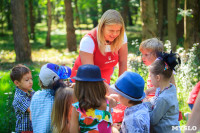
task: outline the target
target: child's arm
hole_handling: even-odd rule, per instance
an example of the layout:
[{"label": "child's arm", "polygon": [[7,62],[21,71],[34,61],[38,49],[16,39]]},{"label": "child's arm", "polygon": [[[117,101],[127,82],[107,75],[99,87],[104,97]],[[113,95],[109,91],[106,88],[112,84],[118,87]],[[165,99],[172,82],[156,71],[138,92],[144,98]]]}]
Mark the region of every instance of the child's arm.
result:
[{"label": "child's arm", "polygon": [[168,103],[162,98],[158,98],[156,104],[153,109],[151,113],[150,111],[150,121],[151,125],[155,125],[158,124],[158,123],[160,120],[168,110],[169,108]]},{"label": "child's arm", "polygon": [[79,133],[79,122],[78,121],[79,117],[79,113],[77,112],[75,107],[73,107],[71,118],[70,124],[71,122],[70,127],[70,133]]},{"label": "child's arm", "polygon": [[27,110],[27,112],[31,113],[30,112],[30,106]]},{"label": "child's arm", "polygon": [[31,113],[30,111],[29,119],[32,121]]},{"label": "child's arm", "polygon": [[194,130],[185,130],[185,133],[196,133],[200,128],[200,114],[199,116],[200,108],[200,92],[199,92],[193,108],[192,111],[192,112],[187,123],[187,127],[190,128],[196,127],[195,128]]},{"label": "child's arm", "polygon": [[156,87],[152,87],[150,88],[145,90],[145,92],[146,96],[147,96],[152,93],[156,92]]}]

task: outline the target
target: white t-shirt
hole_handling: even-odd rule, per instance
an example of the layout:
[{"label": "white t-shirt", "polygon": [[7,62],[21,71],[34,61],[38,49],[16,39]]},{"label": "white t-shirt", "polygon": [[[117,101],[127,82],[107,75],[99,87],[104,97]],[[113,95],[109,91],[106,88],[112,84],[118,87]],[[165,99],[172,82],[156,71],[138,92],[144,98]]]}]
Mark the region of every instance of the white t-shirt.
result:
[{"label": "white t-shirt", "polygon": [[[94,42],[90,36],[86,36],[82,38],[80,42],[80,51],[81,51],[93,54],[93,53],[95,46]],[[106,45],[106,49],[105,52],[111,52],[111,50],[110,45]],[[123,44],[127,43],[127,37],[125,31],[124,33],[124,39]]]}]

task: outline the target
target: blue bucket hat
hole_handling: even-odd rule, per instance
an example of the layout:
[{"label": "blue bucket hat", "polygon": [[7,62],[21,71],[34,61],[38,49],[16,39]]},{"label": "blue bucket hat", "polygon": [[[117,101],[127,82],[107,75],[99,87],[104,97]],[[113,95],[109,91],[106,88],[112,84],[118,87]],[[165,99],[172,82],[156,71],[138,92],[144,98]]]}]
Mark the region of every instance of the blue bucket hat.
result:
[{"label": "blue bucket hat", "polygon": [[133,72],[129,72],[127,71],[123,73],[117,80],[115,84],[110,87],[119,94],[128,99],[134,101],[140,101],[145,98],[144,87],[145,83],[143,79],[139,74]]},{"label": "blue bucket hat", "polygon": [[101,75],[100,68],[98,66],[89,64],[84,64],[86,65],[82,65],[78,68],[77,75],[74,77],[71,78],[74,79],[78,81],[90,81],[94,82],[97,81],[101,81],[106,80],[102,78]]},{"label": "blue bucket hat", "polygon": [[48,64],[43,65],[40,71],[39,77],[42,82],[44,86],[48,86],[51,82],[52,84],[52,81],[57,81],[59,79],[66,79],[70,77],[71,73],[71,68],[67,66],[59,66],[55,64],[51,63],[46,63]]}]

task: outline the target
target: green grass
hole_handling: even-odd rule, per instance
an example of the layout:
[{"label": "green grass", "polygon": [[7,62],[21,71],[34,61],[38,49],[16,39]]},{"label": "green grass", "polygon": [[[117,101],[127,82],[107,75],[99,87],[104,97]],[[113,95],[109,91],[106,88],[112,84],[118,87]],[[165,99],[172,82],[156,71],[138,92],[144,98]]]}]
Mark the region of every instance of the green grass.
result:
[{"label": "green grass", "polygon": [[[64,64],[72,67],[73,62],[78,55],[78,52],[71,52],[73,53],[68,52],[66,45],[65,27],[61,25],[53,25],[52,27],[51,42],[52,48],[45,48],[46,32],[46,24],[42,23],[36,25],[36,29],[35,31],[36,35],[35,40],[30,40],[32,51],[32,63],[26,63],[25,65],[31,69],[33,78],[33,89],[36,91],[40,89],[38,82],[38,76],[40,69],[42,65],[49,62],[59,64],[59,65]],[[9,132],[14,131],[15,125],[15,116],[14,111],[12,107],[12,104],[15,88],[14,84],[11,81],[9,76],[11,68],[17,64],[18,64],[15,60],[15,56],[13,39],[11,31],[7,31],[5,35],[0,37],[0,109],[0,132]],[[141,62],[141,54],[139,51],[139,45],[141,41],[141,25],[136,25],[133,27],[127,27],[128,45],[129,52],[128,59],[128,70],[139,73],[142,77],[146,80],[148,76],[148,70],[146,66]],[[177,83],[178,97],[180,110],[184,113],[190,111],[187,104],[187,100],[191,87],[184,88],[181,81],[179,76],[181,72],[178,72],[177,76],[174,77]],[[76,32],[77,38],[77,47],[84,34],[89,32],[81,27],[82,31],[78,30]],[[118,77],[118,69],[117,66],[111,80],[111,84],[115,84],[114,83]],[[182,121],[180,121],[181,125],[186,125],[185,117]],[[195,68],[192,63],[187,67],[192,67],[193,71]],[[187,80],[193,80],[189,76]],[[196,82],[192,82],[192,86]],[[193,78],[195,79],[195,75]]]}]

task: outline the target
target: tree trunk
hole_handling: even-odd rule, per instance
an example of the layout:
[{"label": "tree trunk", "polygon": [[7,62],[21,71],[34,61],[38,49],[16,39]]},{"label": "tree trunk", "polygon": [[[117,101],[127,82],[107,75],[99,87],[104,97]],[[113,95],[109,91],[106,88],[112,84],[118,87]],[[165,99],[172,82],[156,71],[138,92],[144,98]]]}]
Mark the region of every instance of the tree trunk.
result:
[{"label": "tree trunk", "polygon": [[28,35],[27,24],[26,20],[27,20],[25,13],[25,9],[24,0],[11,0],[11,9],[12,13],[13,31],[14,42],[16,57],[16,61],[18,62],[22,62],[31,61],[31,47],[29,41]]},{"label": "tree trunk", "polygon": [[102,0],[102,4],[101,2],[102,6],[102,13],[103,13],[109,9],[113,8],[112,7],[112,5],[110,4],[112,4],[111,0]]},{"label": "tree trunk", "polygon": [[42,21],[41,12],[40,5],[37,9],[37,13],[38,11],[37,16],[37,23],[41,23]]},{"label": "tree trunk", "polygon": [[65,17],[66,21],[66,25],[67,29],[66,27],[67,37],[67,44],[69,51],[77,51],[76,40],[75,29],[73,23],[73,12],[71,4],[71,0],[66,0],[64,1],[65,3],[65,12],[66,16]]},{"label": "tree trunk", "polygon": [[10,1],[6,1],[7,7],[6,5],[7,10],[6,14],[7,24],[7,29],[10,30],[12,29],[11,14],[11,6],[10,8],[11,4],[10,6]]},{"label": "tree trunk", "polygon": [[[165,0],[162,2],[164,3],[163,12],[164,18],[164,22],[167,22],[167,11],[168,13],[167,1]],[[168,25],[169,24],[165,23],[163,25],[163,37],[168,36]]]},{"label": "tree trunk", "polygon": [[52,22],[51,17],[51,4],[50,0],[48,0],[47,5],[47,13],[48,17],[47,18],[47,22],[48,28],[46,40],[46,47],[51,47],[51,35],[50,37],[51,31],[51,20]]},{"label": "tree trunk", "polygon": [[126,1],[122,0],[122,7],[123,7],[122,11],[121,15],[122,13],[122,17],[124,21],[126,27],[128,21],[128,17],[127,19],[129,12],[128,14],[129,10],[129,0],[124,0]]},{"label": "tree trunk", "polygon": [[133,26],[133,22],[132,15],[130,8],[128,10],[128,24],[129,26]]},{"label": "tree trunk", "polygon": [[[184,19],[181,19],[177,24],[177,29],[176,27],[177,33],[177,39],[180,40],[176,43],[182,43],[183,45],[184,41],[183,43],[182,39],[184,36]],[[183,8],[182,5],[182,1],[181,0],[177,0],[176,7],[177,9],[179,8],[183,9],[181,8]],[[178,14],[178,10],[177,11],[177,15]]]},{"label": "tree trunk", "polygon": [[34,29],[35,25],[35,17],[33,11],[33,0],[29,0],[29,11],[30,23],[31,33],[30,38],[33,39],[35,38],[35,33]]},{"label": "tree trunk", "polygon": [[76,25],[79,26],[80,24],[80,18],[79,13],[78,6],[77,2],[78,0],[73,1],[75,2],[75,9],[76,15],[75,19],[76,21]]},{"label": "tree trunk", "polygon": [[163,9],[164,5],[163,0],[158,0],[158,35],[161,41],[162,40],[163,42],[163,29],[164,15],[164,7]]},{"label": "tree trunk", "polygon": [[142,40],[148,39],[149,38],[156,37],[157,35],[157,28],[156,21],[154,4],[154,0],[140,0],[141,10],[141,12],[142,24],[143,22],[142,27]]},{"label": "tree trunk", "polygon": [[176,28],[176,0],[168,0],[168,40],[172,41],[171,42],[171,47],[173,52],[177,51],[176,50],[177,41]]},{"label": "tree trunk", "polygon": [[200,34],[199,36],[200,28],[200,0],[194,0],[194,7],[193,11],[194,15],[194,42],[196,43],[200,42]]},{"label": "tree trunk", "polygon": [[91,2],[92,6],[91,8],[90,6],[90,15],[93,22],[93,27],[96,27],[98,24],[98,12],[97,1],[91,1],[92,3]]},{"label": "tree trunk", "polygon": [[185,0],[185,10],[192,9],[193,9],[192,15],[193,13],[194,17],[188,16],[184,16],[184,47],[186,51],[192,47],[195,41],[195,37],[194,37],[196,32],[198,31],[198,27],[194,27],[195,23],[195,14],[194,16],[195,11],[194,8],[195,4],[198,4],[193,2],[195,1]]}]

